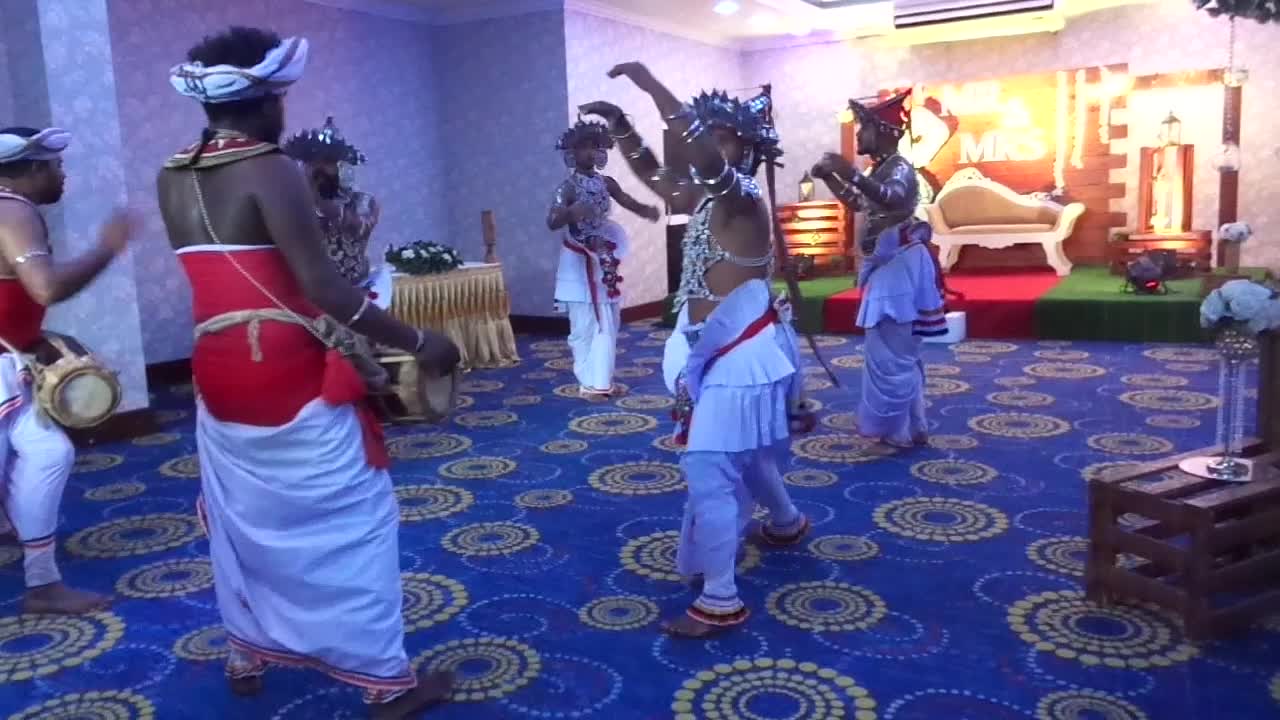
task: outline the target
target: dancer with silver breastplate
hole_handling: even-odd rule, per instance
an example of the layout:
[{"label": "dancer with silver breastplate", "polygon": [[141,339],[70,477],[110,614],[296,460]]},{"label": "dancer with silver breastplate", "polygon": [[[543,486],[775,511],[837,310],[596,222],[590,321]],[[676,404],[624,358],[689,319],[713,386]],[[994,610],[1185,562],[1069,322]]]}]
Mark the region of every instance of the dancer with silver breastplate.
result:
[{"label": "dancer with silver breastplate", "polygon": [[327,253],[338,269],[339,273],[355,286],[366,290],[374,304],[383,309],[390,306],[392,285],[390,272],[380,255],[371,263],[369,252],[370,236],[380,220],[381,208],[372,194],[355,190],[355,168],[367,161],[366,156],[344,139],[330,115],[321,129],[301,132],[289,139],[282,148],[290,157],[301,163],[316,199],[316,212],[323,232]]},{"label": "dancer with silver breastplate", "polygon": [[866,332],[862,393],[857,414],[858,433],[892,447],[906,447],[927,444],[924,391],[925,379],[920,353],[922,337],[943,335],[946,331],[941,272],[928,247],[932,232],[928,223],[914,219],[918,198],[918,177],[911,161],[898,152],[899,143],[908,125],[908,91],[869,108],[854,100],[848,102],[858,122],[857,153],[871,157],[875,166],[870,174],[861,173],[839,154],[827,153],[811,173],[824,180],[837,198],[852,210],[865,212],[867,220],[860,242],[863,255],[858,282],[862,295],[857,322]]},{"label": "dancer with silver breastplate", "polygon": [[[700,595],[684,613],[664,624],[665,631],[678,636],[704,638],[745,622],[750,613],[738,595],[735,580],[736,555],[745,536],[767,544],[796,544],[808,533],[809,521],[791,502],[778,468],[789,449],[791,410],[801,403],[802,379],[795,331],[790,326],[790,307],[772,294],[769,280],[773,262],[769,212],[753,177],[764,159],[781,155],[767,94],[744,102],[720,92],[704,93],[683,104],[640,63],[627,63],[610,70],[610,77],[626,77],[651,96],[670,130],[684,137],[690,168],[662,168],[655,154],[644,145],[629,117],[614,105],[598,101],[581,107],[581,112],[605,117],[633,170],[654,190],[667,198],[673,213],[693,213],[683,241],[683,268],[677,303],[679,318],[665,350],[664,371],[669,388],[677,397],[677,440],[686,443],[680,464],[689,488],[677,557],[678,572],[702,585]],[[752,529],[751,518],[755,502],[769,510],[768,522]]]},{"label": "dancer with silver breastplate", "polygon": [[616,344],[620,321],[621,285],[620,263],[628,250],[628,239],[622,227],[608,217],[613,202],[655,223],[662,214],[657,207],[645,205],[624,192],[616,180],[599,172],[607,164],[608,151],[615,146],[607,126],[599,122],[580,120],[561,135],[556,146],[571,173],[557,188],[547,216],[547,226],[551,231],[563,230],[554,297],[558,310],[568,313],[570,324],[569,342],[581,396],[592,401],[604,400],[614,395],[613,377],[616,359]]}]

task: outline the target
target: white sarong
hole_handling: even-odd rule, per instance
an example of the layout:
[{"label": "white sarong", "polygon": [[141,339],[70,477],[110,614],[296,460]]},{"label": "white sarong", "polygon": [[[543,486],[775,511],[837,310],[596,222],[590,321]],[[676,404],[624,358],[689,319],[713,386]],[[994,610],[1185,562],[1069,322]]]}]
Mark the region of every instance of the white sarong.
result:
[{"label": "white sarong", "polygon": [[369,467],[355,407],[348,405],[333,407],[318,399],[306,405],[291,422],[279,427],[259,427],[219,421],[200,403],[197,409],[197,438],[202,479],[201,510],[209,536],[218,605],[233,648],[271,663],[307,665],[370,692],[394,692],[416,685],[405,651],[398,541],[399,511],[388,472]]},{"label": "white sarong", "polygon": [[61,581],[55,559],[55,536],[61,499],[75,460],[74,447],[64,431],[41,412],[33,396],[30,373],[20,357],[8,353],[0,355],[0,465],[3,469],[3,484],[0,488],[0,500],[7,523],[16,534],[23,548],[26,587],[37,587]]}]

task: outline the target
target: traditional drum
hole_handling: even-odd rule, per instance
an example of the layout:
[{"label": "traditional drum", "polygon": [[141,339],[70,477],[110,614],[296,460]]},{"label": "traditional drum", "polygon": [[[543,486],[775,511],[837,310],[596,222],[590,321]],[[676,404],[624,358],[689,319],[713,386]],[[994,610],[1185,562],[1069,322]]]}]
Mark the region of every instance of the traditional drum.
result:
[{"label": "traditional drum", "polygon": [[423,422],[437,424],[443,424],[456,406],[460,374],[457,370],[442,377],[433,375],[420,368],[416,359],[412,355],[397,354],[378,356],[378,361],[387,372],[390,379],[389,394],[384,400],[391,422],[410,423]]},{"label": "traditional drum", "polygon": [[37,358],[29,353],[21,353],[1,337],[0,342],[9,352],[21,355],[32,372],[34,396],[42,411],[58,424],[70,429],[79,429],[97,426],[110,417],[121,401],[122,392],[117,373],[104,367],[89,351],[73,339],[61,336],[46,336],[48,357]]}]

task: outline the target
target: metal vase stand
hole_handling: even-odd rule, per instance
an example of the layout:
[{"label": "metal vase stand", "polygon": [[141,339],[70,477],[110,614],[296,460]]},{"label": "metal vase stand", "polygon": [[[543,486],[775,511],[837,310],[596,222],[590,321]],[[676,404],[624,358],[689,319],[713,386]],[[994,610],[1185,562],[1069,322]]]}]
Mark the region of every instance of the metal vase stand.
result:
[{"label": "metal vase stand", "polygon": [[1231,482],[1248,482],[1252,475],[1252,462],[1240,457],[1243,451],[1246,372],[1250,361],[1258,356],[1259,350],[1258,338],[1246,331],[1230,326],[1219,332],[1215,339],[1215,345],[1220,353],[1219,404],[1217,418],[1217,444],[1224,448],[1223,455],[1216,457],[1201,456],[1190,458],[1179,463],[1179,469],[1196,476]]}]

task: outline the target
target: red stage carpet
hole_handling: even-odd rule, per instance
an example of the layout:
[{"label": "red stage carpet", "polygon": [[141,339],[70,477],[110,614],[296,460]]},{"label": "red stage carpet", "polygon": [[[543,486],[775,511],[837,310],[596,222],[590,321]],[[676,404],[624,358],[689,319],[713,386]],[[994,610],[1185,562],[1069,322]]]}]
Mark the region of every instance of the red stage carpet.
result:
[{"label": "red stage carpet", "polygon": [[[947,276],[948,289],[963,294],[964,300],[949,299],[948,310],[967,312],[967,335],[971,338],[1035,338],[1034,310],[1036,301],[1063,280],[1050,270],[1018,270],[1014,271],[953,274]],[[824,330],[829,333],[842,334],[861,332],[855,325],[862,291],[855,288],[829,297],[824,308]]]}]

